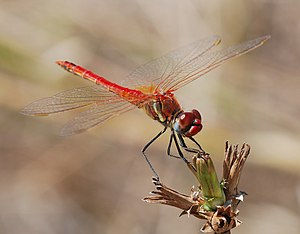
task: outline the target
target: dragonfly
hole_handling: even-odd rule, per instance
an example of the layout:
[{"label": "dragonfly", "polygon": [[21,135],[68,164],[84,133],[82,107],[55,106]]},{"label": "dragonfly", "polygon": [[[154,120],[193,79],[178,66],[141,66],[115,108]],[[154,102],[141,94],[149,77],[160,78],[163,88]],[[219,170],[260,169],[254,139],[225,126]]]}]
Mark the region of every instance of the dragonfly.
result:
[{"label": "dragonfly", "polygon": [[[218,36],[211,36],[199,40],[170,52],[139,67],[129,74],[121,84],[115,83],[83,67],[79,66],[67,61],[57,61],[56,63],[68,72],[93,82],[94,84],[90,86],[75,88],[62,92],[50,97],[45,98],[35,101],[24,108],[21,112],[26,115],[41,116],[82,108],[87,108],[64,126],[61,132],[64,136],[80,133],[97,125],[99,125],[112,118],[136,108],[142,109],[150,118],[162,124],[163,128],[156,136],[143,147],[142,154],[155,176],[159,178],[158,174],[154,169],[147,156],[146,151],[150,145],[158,139],[169,128],[171,132],[167,149],[167,155],[182,158],[184,162],[189,163],[183,154],[182,149],[188,152],[198,152],[205,153],[200,144],[195,140],[194,136],[202,130],[202,118],[200,113],[196,108],[185,112],[175,97],[174,92],[219,66],[226,61],[244,54],[264,44],[271,36],[263,36],[240,44],[217,50],[216,48],[220,43],[222,39]],[[184,139],[189,139],[197,145],[197,149],[188,147]],[[171,154],[171,148],[174,143],[176,147],[179,157]]]}]

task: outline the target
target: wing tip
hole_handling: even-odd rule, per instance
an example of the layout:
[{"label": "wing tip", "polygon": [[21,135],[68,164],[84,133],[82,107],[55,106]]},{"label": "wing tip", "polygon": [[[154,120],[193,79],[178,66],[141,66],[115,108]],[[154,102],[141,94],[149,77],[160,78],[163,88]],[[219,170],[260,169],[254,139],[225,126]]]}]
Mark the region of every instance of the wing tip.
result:
[{"label": "wing tip", "polygon": [[79,134],[86,131],[88,129],[83,129],[75,130],[69,127],[67,126],[69,125],[67,125],[63,127],[60,132],[59,135],[63,137],[66,137]]},{"label": "wing tip", "polygon": [[24,108],[19,111],[20,114],[30,116],[31,114],[25,109],[27,108]]},{"label": "wing tip", "polygon": [[37,112],[31,109],[32,108],[25,107],[19,111],[20,114],[28,116],[47,116],[50,114],[44,113]]},{"label": "wing tip", "polygon": [[256,38],[262,42],[259,43],[263,44],[271,38],[271,35],[266,35],[258,38]]},{"label": "wing tip", "polygon": [[[253,43],[254,41],[254,46],[247,51],[255,50],[254,49],[261,46],[267,42],[271,37],[271,35],[264,35],[266,36],[262,36],[252,40]],[[249,40],[248,42],[250,42]]]}]

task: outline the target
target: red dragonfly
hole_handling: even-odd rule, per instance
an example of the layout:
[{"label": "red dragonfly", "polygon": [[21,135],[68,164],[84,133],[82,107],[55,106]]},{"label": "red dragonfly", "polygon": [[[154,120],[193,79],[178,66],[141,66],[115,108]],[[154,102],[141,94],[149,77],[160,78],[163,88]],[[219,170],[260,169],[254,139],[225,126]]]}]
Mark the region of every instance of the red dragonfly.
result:
[{"label": "red dragonfly", "polygon": [[167,150],[167,154],[171,156],[170,150],[173,140],[180,156],[187,164],[187,161],[181,152],[180,147],[189,152],[195,152],[195,149],[189,148],[185,145],[184,137],[188,138],[194,142],[199,148],[200,152],[204,152],[193,136],[202,130],[201,114],[196,110],[184,111],[174,96],[174,92],[180,88],[197,79],[209,71],[217,67],[227,60],[244,54],[260,46],[270,38],[270,36],[265,36],[223,49],[219,50],[213,50],[221,41],[220,37],[216,36],[212,36],[197,41],[193,43],[173,51],[159,58],[153,60],[138,68],[128,75],[123,84],[119,85],[108,80],[82,67],[66,61],[57,61],[56,63],[69,72],[76,75],[96,83],[95,85],[68,90],[47,98],[35,101],[23,109],[22,113],[28,115],[36,115],[41,116],[89,106],[89,109],[81,113],[65,125],[61,132],[62,135],[70,135],[82,132],[120,114],[136,108],[140,108],[151,118],[161,123],[165,127],[151,141],[144,146],[142,152],[146,160],[156,177],[158,176],[147,157],[145,152],[149,146],[169,128],[171,129],[171,134]]}]

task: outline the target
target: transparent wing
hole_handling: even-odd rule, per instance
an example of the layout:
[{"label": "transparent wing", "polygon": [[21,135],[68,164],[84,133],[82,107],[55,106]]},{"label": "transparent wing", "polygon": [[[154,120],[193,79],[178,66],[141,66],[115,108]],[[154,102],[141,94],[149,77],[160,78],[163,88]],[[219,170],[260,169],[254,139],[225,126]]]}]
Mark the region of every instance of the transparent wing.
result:
[{"label": "transparent wing", "polygon": [[216,36],[210,36],[212,37],[205,38],[188,45],[180,48],[169,53],[159,58],[153,60],[139,67],[131,73],[130,73],[125,81],[123,81],[122,85],[132,88],[155,86],[165,84],[170,81],[167,81],[171,74],[174,74],[175,71],[179,70],[189,64],[195,59],[204,55],[212,48],[220,43],[220,37]]},{"label": "transparent wing", "polygon": [[86,111],[81,113],[73,119],[66,124],[63,128],[61,132],[61,135],[65,136],[80,133],[86,130],[102,123],[120,114],[136,108],[136,106],[125,101],[123,102],[119,102],[112,105],[109,104],[105,105],[97,105],[97,104],[92,108]]},{"label": "transparent wing", "polygon": [[187,84],[200,77],[204,74],[222,64],[227,60],[240,56],[260,46],[271,37],[269,36],[265,36],[252,40],[233,46],[217,51],[208,51],[207,53],[194,57],[187,61],[177,66],[170,72],[166,78],[159,83],[157,89],[165,91],[170,90],[174,91]]},{"label": "transparent wing", "polygon": [[88,106],[91,108],[81,113],[76,117],[65,125],[61,132],[62,135],[70,135],[82,132],[107,120],[122,113],[130,110],[136,107],[124,99],[115,94],[108,91],[107,89],[97,85],[71,89],[60,93],[50,97],[35,101],[24,108],[21,113],[28,115],[46,115],[66,111],[83,107]]},{"label": "transparent wing", "polygon": [[102,87],[97,85],[92,86],[83,87],[71,89],[60,93],[53,96],[42,99],[35,101],[24,108],[20,113],[27,115],[48,115],[54,113],[62,112],[83,107],[97,103],[98,105],[102,104],[103,105],[107,103],[113,104],[114,103],[120,103],[118,102],[126,103],[126,101],[121,98],[117,95],[108,91],[108,90]]}]

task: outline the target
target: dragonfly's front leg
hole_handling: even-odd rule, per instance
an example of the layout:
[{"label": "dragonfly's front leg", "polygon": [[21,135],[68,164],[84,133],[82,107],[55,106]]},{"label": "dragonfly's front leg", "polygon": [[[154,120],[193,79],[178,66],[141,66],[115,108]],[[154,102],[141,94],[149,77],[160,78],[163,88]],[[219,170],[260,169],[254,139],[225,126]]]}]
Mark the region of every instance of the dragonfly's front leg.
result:
[{"label": "dragonfly's front leg", "polygon": [[193,137],[189,137],[189,139],[195,143],[198,147],[200,149],[200,153],[204,155],[206,154],[206,153],[201,146]]},{"label": "dragonfly's front leg", "polygon": [[186,145],[184,139],[181,134],[177,134],[180,144],[180,145],[185,151],[201,155],[205,155],[206,153],[198,142],[192,137],[187,137],[192,141],[197,145],[199,149],[191,148]]},{"label": "dragonfly's front leg", "polygon": [[[180,158],[187,164],[191,163],[184,157],[184,156],[182,152],[179,144],[173,129],[172,130],[172,131],[168,147],[167,152],[168,156],[174,157],[176,158]],[[178,153],[179,155],[179,157],[171,154],[171,146],[173,141],[173,139]]]},{"label": "dragonfly's front leg", "polygon": [[169,143],[167,149],[167,156],[172,157],[179,159],[181,159],[181,157],[176,155],[171,154],[171,149],[173,141],[174,137],[175,139],[175,135],[172,131],[169,141]]}]

